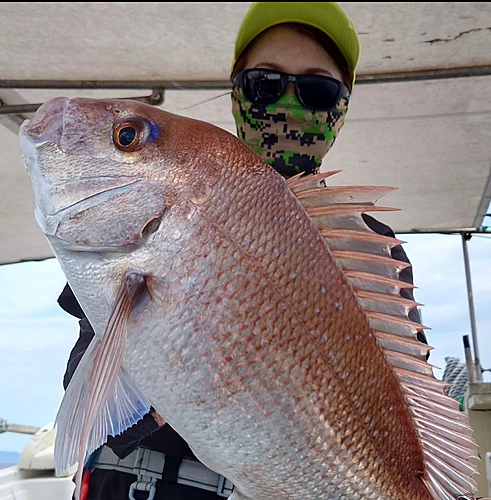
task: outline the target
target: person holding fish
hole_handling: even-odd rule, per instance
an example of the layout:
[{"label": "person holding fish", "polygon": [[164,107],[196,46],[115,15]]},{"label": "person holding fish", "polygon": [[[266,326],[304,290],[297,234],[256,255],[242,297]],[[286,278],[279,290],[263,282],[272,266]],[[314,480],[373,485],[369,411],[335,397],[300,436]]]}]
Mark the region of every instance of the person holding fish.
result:
[{"label": "person holding fish", "polygon": [[[340,7],[332,2],[259,2],[252,5],[242,23],[237,37],[231,77],[233,83],[232,104],[239,139],[284,177],[289,178],[298,174],[315,174],[319,172],[322,160],[333,145],[345,119],[359,56],[359,43],[355,27]],[[217,500],[230,494],[233,487],[231,483],[199,463],[188,445],[154,410],[135,425],[116,437],[109,437],[107,444],[94,454],[86,465],[82,488],[82,500],[116,499]],[[64,382],[65,389],[94,335],[92,328],[68,285],[58,300],[62,308],[80,319],[80,337],[70,356]],[[368,227],[378,234],[394,238],[392,230],[364,213],[363,218]],[[409,262],[401,245],[394,245],[391,251],[393,259]],[[400,273],[400,280],[412,284],[412,272],[410,266]],[[411,288],[401,288],[401,296],[413,300]],[[413,308],[409,319],[419,323],[419,313]],[[418,340],[426,342],[423,332],[418,332]]]}]

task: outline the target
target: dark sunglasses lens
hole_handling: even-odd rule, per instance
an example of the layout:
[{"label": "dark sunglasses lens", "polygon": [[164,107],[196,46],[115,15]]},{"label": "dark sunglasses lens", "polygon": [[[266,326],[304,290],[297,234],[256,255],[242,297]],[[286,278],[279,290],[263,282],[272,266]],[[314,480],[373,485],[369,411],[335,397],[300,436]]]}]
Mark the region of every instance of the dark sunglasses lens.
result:
[{"label": "dark sunglasses lens", "polygon": [[338,83],[329,79],[319,78],[305,78],[298,82],[298,91],[300,100],[303,102],[304,106],[318,110],[327,110],[331,109],[335,106],[340,87]]},{"label": "dark sunglasses lens", "polygon": [[269,104],[277,101],[283,92],[283,86],[281,74],[257,71],[252,71],[244,75],[244,86],[243,90],[246,97],[254,103]]}]

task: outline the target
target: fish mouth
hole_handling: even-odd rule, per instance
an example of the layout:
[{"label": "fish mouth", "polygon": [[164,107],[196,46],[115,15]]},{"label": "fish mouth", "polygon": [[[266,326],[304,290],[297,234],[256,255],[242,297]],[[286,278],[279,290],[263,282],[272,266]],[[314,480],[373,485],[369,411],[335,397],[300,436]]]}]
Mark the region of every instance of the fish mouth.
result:
[{"label": "fish mouth", "polygon": [[[153,186],[141,180],[134,180],[104,190],[74,201],[70,204],[60,207],[51,213],[46,213],[37,203],[35,207],[35,216],[43,232],[54,245],[56,239],[56,246],[72,251],[95,252],[120,252],[127,253],[144,244],[159,228],[163,219],[169,211],[169,206],[161,203],[160,191]],[[112,213],[105,208],[110,204],[118,203],[117,199],[130,199],[140,198],[143,191],[149,197],[151,203],[143,206],[143,211],[138,211],[133,214],[129,213],[115,221]]]},{"label": "fish mouth", "polygon": [[127,192],[134,186],[141,182],[138,179],[129,181],[126,179],[119,179],[118,183],[113,181],[118,181],[118,179],[109,179],[114,183],[112,187],[106,186],[106,188],[99,191],[74,200],[68,204],[48,207],[39,202],[35,204],[35,217],[42,230],[46,236],[55,236],[60,225],[65,220],[91,208],[108,202],[114,198],[119,196]]},{"label": "fish mouth", "polygon": [[53,216],[72,209],[76,209],[79,211],[85,210],[103,201],[107,201],[116,196],[127,191],[129,187],[142,181],[137,177],[124,176],[116,177],[104,177],[98,176],[94,177],[80,178],[75,181],[55,183],[51,185],[51,195],[53,202],[46,210],[46,215]]},{"label": "fish mouth", "polygon": [[20,132],[27,139],[34,144],[49,142],[56,144],[60,146],[61,139],[63,134],[64,126],[64,117],[67,104],[69,99],[65,97],[58,97],[50,100],[43,104],[37,111],[35,115],[31,120],[27,120],[22,124]]}]

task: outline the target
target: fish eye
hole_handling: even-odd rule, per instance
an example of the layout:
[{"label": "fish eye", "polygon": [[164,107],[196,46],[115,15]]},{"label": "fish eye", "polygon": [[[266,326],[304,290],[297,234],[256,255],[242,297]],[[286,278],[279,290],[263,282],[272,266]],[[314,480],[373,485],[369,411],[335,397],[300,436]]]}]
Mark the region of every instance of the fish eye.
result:
[{"label": "fish eye", "polygon": [[125,147],[129,147],[135,141],[137,134],[136,129],[130,126],[126,126],[120,130],[118,134],[119,142],[121,146]]},{"label": "fish eye", "polygon": [[141,149],[146,144],[149,134],[149,128],[145,121],[139,118],[133,117],[135,118],[128,118],[117,124],[116,125],[113,132],[113,141],[116,147],[122,151],[133,152]]}]

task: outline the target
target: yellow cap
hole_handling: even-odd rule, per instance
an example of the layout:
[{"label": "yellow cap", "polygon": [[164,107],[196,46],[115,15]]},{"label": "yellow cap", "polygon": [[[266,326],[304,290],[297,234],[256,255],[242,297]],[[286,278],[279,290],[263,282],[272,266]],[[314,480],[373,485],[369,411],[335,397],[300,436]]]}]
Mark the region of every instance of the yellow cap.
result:
[{"label": "yellow cap", "polygon": [[249,10],[243,20],[236,39],[234,60],[232,66],[232,71],[239,57],[252,40],[266,29],[279,24],[288,23],[297,23],[311,26],[323,32],[332,39],[345,58],[351,70],[355,73],[360,51],[359,41],[355,26],[338,4],[333,2],[255,2]]}]

